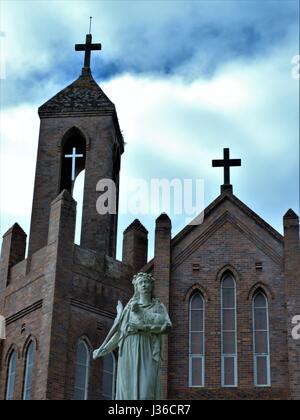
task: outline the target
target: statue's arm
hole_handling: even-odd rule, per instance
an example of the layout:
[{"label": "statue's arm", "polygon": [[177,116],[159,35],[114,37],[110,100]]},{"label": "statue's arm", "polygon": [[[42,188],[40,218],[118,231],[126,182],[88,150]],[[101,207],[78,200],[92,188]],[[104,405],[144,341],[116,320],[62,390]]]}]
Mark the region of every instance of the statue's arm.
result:
[{"label": "statue's arm", "polygon": [[122,304],[119,300],[116,308],[117,312],[117,316],[112,327],[102,345],[98,349],[93,352],[93,358],[94,360],[100,357],[102,357],[110,353],[115,350],[118,346],[120,339],[120,334],[121,318],[123,314],[124,309]]},{"label": "statue's arm", "polygon": [[159,318],[155,323],[155,321],[151,324],[137,324],[129,323],[129,326],[132,331],[139,332],[150,332],[153,334],[167,334],[171,330],[172,326],[166,307],[162,304],[160,302],[160,313]]},{"label": "statue's arm", "polygon": [[166,334],[170,331],[172,326],[170,323],[166,322],[162,324],[132,324],[130,325],[131,329],[137,333],[142,332],[149,332],[153,334]]},{"label": "statue's arm", "polygon": [[108,354],[114,351],[118,346],[120,338],[120,334],[118,330],[111,338],[108,342],[104,343],[105,344],[99,347],[101,348],[99,348],[93,352],[93,358],[94,360],[98,358],[103,357]]},{"label": "statue's arm", "polygon": [[147,330],[154,334],[168,334],[170,331],[172,327],[171,323],[166,321],[165,323],[158,325],[150,325],[146,326],[146,330]]}]

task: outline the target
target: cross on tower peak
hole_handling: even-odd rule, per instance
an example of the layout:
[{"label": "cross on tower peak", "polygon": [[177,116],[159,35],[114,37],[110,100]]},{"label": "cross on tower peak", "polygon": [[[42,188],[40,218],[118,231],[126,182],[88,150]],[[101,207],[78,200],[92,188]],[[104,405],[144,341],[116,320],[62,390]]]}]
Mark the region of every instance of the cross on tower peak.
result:
[{"label": "cross on tower peak", "polygon": [[212,166],[215,167],[224,167],[224,183],[221,188],[222,192],[224,190],[228,190],[232,193],[232,186],[230,183],[230,167],[239,166],[241,166],[241,159],[230,159],[230,149],[228,148],[224,148],[223,151],[223,160],[213,160],[212,162]]},{"label": "cross on tower peak", "polygon": [[[78,51],[85,51],[84,64],[84,66],[82,70],[82,75],[88,75],[91,73],[90,69],[91,51],[100,50],[101,50],[101,45],[100,43],[94,44],[92,42],[92,34],[90,33],[86,35],[86,40],[85,44],[76,44],[75,46],[75,50]],[[91,27],[91,19],[90,21],[90,29]]]}]

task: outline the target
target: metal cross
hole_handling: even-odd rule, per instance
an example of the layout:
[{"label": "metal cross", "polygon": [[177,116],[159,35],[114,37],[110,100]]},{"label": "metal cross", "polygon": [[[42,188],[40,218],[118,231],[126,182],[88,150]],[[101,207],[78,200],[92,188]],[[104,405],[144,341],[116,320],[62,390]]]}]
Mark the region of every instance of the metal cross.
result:
[{"label": "metal cross", "polygon": [[230,185],[230,167],[239,166],[241,166],[241,159],[230,159],[230,149],[228,148],[224,148],[223,153],[224,157],[223,160],[213,160],[212,162],[212,166],[215,167],[224,167],[224,185]]},{"label": "metal cross", "polygon": [[73,147],[71,155],[65,155],[65,158],[72,158],[72,179],[71,177],[72,182],[75,181],[76,167],[76,158],[82,158],[85,156],[82,154],[76,154],[76,147]]},{"label": "metal cross", "polygon": [[76,44],[75,46],[75,50],[78,51],[85,51],[84,64],[84,68],[90,68],[91,52],[91,51],[96,50],[101,50],[101,45],[100,43],[96,44],[93,44],[92,41],[92,36],[91,34],[87,34],[86,37],[86,43],[84,44]]}]

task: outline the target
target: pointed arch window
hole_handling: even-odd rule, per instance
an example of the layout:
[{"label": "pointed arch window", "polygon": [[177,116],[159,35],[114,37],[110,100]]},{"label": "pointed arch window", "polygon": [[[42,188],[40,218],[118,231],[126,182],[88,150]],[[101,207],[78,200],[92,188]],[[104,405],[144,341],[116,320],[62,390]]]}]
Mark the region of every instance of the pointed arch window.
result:
[{"label": "pointed arch window", "polygon": [[35,354],[35,342],[31,341],[27,349],[25,359],[25,366],[24,381],[23,400],[30,400],[31,398],[32,384],[33,370]]},{"label": "pointed arch window", "polygon": [[191,298],[189,304],[189,387],[204,387],[205,379],[205,305],[203,297],[200,293],[195,293]]},{"label": "pointed arch window", "polygon": [[113,168],[112,179],[115,185],[116,191],[116,213],[110,215],[111,221],[110,227],[109,250],[109,255],[115,258],[116,241],[118,221],[119,196],[118,191],[119,193],[119,177],[121,161],[121,153],[118,145],[114,143],[113,154]]},{"label": "pointed arch window", "polygon": [[61,167],[61,171],[60,186],[59,193],[66,188],[73,196],[73,190],[76,177],[85,169],[86,155],[86,142],[85,138],[79,129],[75,127],[73,127],[65,134],[62,140],[62,144]]},{"label": "pointed arch window", "polygon": [[271,386],[270,357],[269,327],[268,302],[267,298],[263,292],[258,292],[253,298],[252,306],[253,308],[253,335],[254,357],[254,384],[258,387],[267,387]]},{"label": "pointed arch window", "polygon": [[90,359],[90,354],[89,349],[85,341],[81,340],[78,344],[77,348],[76,357],[75,385],[74,392],[74,400],[87,400],[88,398],[89,369]]},{"label": "pointed arch window", "polygon": [[113,353],[110,353],[103,358],[102,382],[102,398],[105,400],[113,400],[115,397],[115,379],[116,365],[116,361],[115,357]]},{"label": "pointed arch window", "polygon": [[12,351],[9,358],[7,376],[6,398],[6,400],[13,400],[14,398],[15,381],[16,375],[16,371],[17,355],[16,351]]},{"label": "pointed arch window", "polygon": [[238,383],[238,372],[237,349],[237,326],[236,303],[236,284],[235,280],[231,274],[227,274],[222,278],[221,289],[221,326],[222,330],[221,335],[221,351],[222,355],[221,365],[222,379],[221,377],[222,387],[237,387]]}]

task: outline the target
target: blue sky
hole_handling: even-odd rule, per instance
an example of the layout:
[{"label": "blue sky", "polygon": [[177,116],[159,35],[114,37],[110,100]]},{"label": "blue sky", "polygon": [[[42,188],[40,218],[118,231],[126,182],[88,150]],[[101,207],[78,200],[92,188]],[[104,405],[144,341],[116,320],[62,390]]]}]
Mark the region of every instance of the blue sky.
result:
[{"label": "blue sky", "polygon": [[[274,227],[282,233],[282,215],[291,207],[299,213],[299,82],[291,77],[292,57],[299,54],[299,1],[278,0],[166,1],[57,1],[1,0],[0,29],[6,35],[1,37],[1,58],[5,63],[5,79],[1,80],[1,177],[0,181],[1,207],[1,235],[17,220],[28,233],[29,228],[39,124],[37,107],[79,76],[83,60],[82,54],[74,52],[74,43],[84,42],[88,27],[89,16],[93,16],[93,41],[102,43],[102,51],[93,55],[92,66],[94,77],[117,107],[121,127],[127,144],[122,163],[121,180],[134,178],[203,179],[205,186],[205,205],[209,204],[219,193],[219,187],[222,182],[222,171],[211,167],[211,160],[222,157],[222,147],[230,147],[233,158],[242,158],[242,168],[232,169],[232,179],[235,194]],[[119,246],[124,228],[132,221],[135,215],[121,215],[119,223]],[[155,215],[139,217],[149,230],[152,245]],[[184,227],[185,217],[172,217],[174,234]],[[123,185],[121,192],[121,201],[127,195]]]}]

